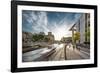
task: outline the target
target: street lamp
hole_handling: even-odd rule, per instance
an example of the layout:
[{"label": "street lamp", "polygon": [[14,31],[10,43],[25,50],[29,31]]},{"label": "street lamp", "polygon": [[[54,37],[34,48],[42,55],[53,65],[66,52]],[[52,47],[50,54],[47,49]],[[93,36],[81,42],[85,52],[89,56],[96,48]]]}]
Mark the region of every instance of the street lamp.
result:
[{"label": "street lamp", "polygon": [[67,46],[65,43],[64,48],[64,50],[65,60],[67,60],[66,48]]}]

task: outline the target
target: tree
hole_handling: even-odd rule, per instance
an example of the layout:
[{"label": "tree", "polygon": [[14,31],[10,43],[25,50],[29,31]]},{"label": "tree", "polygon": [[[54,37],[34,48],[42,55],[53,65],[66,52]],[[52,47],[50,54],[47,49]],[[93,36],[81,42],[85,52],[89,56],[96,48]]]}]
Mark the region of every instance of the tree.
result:
[{"label": "tree", "polygon": [[35,34],[32,36],[33,42],[38,41],[38,36],[39,35]]},{"label": "tree", "polygon": [[85,34],[86,39],[87,37],[87,42],[90,42],[90,27],[87,27]]},{"label": "tree", "polygon": [[77,40],[78,41],[80,38],[80,34],[81,33],[77,32],[75,33],[74,34],[74,42],[75,44]]},{"label": "tree", "polygon": [[34,34],[32,38],[33,38],[33,42],[40,41],[44,40],[45,35],[39,34]]},{"label": "tree", "polygon": [[80,40],[80,33],[79,32],[75,32],[74,35],[74,41],[73,48],[76,48],[76,41]]},{"label": "tree", "polygon": [[48,42],[50,39],[46,37],[44,38],[45,42]]}]

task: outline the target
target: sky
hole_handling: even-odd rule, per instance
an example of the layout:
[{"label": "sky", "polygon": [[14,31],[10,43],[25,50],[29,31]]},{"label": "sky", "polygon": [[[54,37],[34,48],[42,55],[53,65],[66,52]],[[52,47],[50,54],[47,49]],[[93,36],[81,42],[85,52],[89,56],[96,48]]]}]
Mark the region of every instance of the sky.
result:
[{"label": "sky", "polygon": [[62,37],[70,37],[71,35],[71,31],[69,31],[69,30],[74,23],[78,20],[82,13],[78,13],[64,12],[57,12],[43,11],[26,10],[22,10],[22,31],[27,32],[36,33],[43,32],[47,35],[48,32],[52,32],[53,36],[54,34],[55,40],[61,40]]}]

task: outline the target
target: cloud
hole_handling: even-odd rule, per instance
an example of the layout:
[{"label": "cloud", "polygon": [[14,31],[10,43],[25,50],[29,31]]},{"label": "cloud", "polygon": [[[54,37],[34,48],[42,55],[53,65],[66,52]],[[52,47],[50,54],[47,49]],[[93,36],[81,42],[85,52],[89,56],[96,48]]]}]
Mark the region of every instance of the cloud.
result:
[{"label": "cloud", "polygon": [[[23,24],[23,32],[24,31],[27,29],[31,29],[30,33],[31,32],[33,33],[44,32],[48,32],[49,30],[47,27],[47,16],[46,12],[32,11],[23,11],[23,20],[25,20]],[[27,26],[28,27],[30,28],[26,28],[25,27]],[[25,28],[25,30],[24,29]]]},{"label": "cloud", "polygon": [[67,37],[71,36],[71,31],[70,33],[69,28],[72,26],[69,24],[68,23],[66,20],[66,18],[64,18],[58,23],[60,24],[55,23],[52,25],[54,25],[51,29],[52,33],[55,35],[55,39],[58,40],[59,40],[63,37]]},{"label": "cloud", "polygon": [[23,17],[22,15],[23,19],[22,18],[23,22],[23,31],[25,31],[35,33],[43,32],[47,34],[49,31],[53,33],[55,37],[56,40],[60,40],[61,38],[67,36],[65,37],[71,36],[71,31],[69,31],[69,30],[73,24],[78,19],[80,14],[70,13],[52,12],[37,11],[27,10],[23,10]]}]

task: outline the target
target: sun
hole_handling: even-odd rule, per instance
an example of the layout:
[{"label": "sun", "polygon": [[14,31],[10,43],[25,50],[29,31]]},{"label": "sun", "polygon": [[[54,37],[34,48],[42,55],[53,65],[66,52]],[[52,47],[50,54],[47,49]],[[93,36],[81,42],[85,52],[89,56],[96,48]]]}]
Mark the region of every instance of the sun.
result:
[{"label": "sun", "polygon": [[55,28],[53,31],[53,35],[54,33],[55,40],[61,40],[62,37],[65,37],[70,36],[70,30],[69,32],[68,27],[64,26],[58,28]]}]

